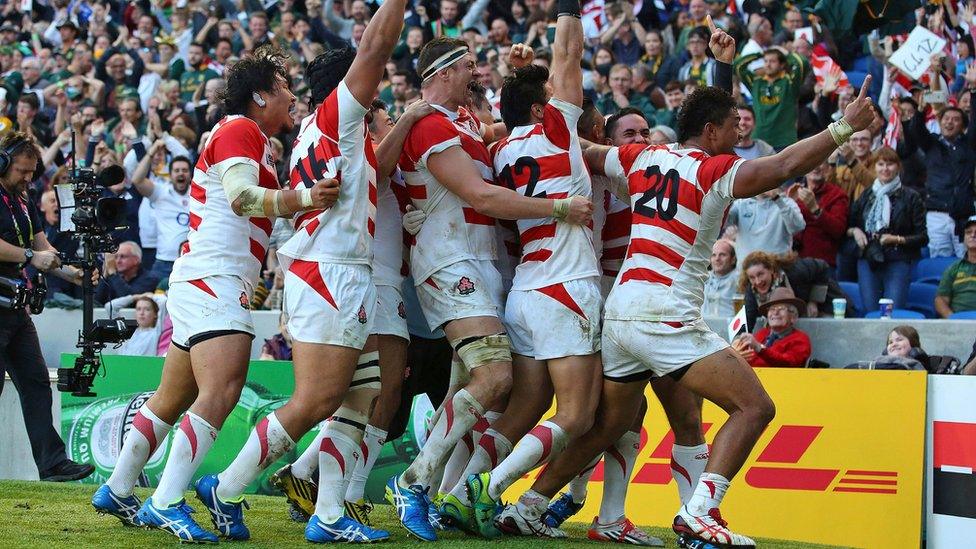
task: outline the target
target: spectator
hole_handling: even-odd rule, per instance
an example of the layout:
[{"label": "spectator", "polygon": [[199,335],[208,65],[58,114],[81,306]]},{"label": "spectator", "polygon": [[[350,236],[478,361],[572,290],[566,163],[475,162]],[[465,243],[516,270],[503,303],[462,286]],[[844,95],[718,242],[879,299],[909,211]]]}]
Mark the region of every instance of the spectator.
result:
[{"label": "spectator", "polygon": [[905,308],[913,263],[921,257],[920,250],[928,241],[925,210],[921,196],[915,191],[902,185],[899,177],[900,161],[896,152],[887,146],[875,152],[873,166],[877,175],[870,192],[865,193],[852,205],[849,217],[847,235],[852,237],[860,250],[860,258],[857,265],[859,285],[864,306],[873,307],[881,297],[892,299],[896,308]]},{"label": "spectator", "polygon": [[693,81],[702,86],[713,86],[715,82],[716,61],[707,55],[708,48],[709,32],[705,27],[699,27],[692,30],[689,35],[686,48],[689,59],[679,70],[678,78],[683,81]]},{"label": "spectator", "polygon": [[134,304],[137,327],[133,334],[118,350],[115,354],[133,356],[158,356],[159,341],[162,334],[166,312],[167,297],[162,294],[145,293],[137,295],[129,295],[116,298],[106,304],[105,309],[110,319],[115,315],[117,310]]},{"label": "spectator", "polygon": [[[973,205],[974,200],[973,175],[976,165],[976,109],[973,109],[967,120],[962,110],[949,105],[939,113],[939,134],[933,133],[926,128],[924,115],[918,111],[904,128],[906,153],[911,153],[917,148],[924,152],[927,177],[925,184],[926,192],[925,204],[930,257],[949,257],[962,255],[963,247],[958,237],[957,224],[974,214]],[[976,85],[976,71],[971,82],[967,72],[967,81],[971,87]]]},{"label": "spectator", "polygon": [[730,317],[735,314],[733,299],[738,290],[737,286],[740,274],[736,267],[736,252],[732,242],[724,239],[719,239],[714,244],[711,251],[709,275],[705,283],[704,292],[703,313],[710,316]]},{"label": "spectator", "polygon": [[772,155],[776,152],[771,145],[760,139],[753,138],[753,132],[755,128],[755,113],[752,107],[747,105],[738,106],[739,120],[738,128],[739,132],[739,139],[734,148],[736,155],[747,160]]},{"label": "spectator", "polygon": [[647,66],[653,79],[658,88],[664,89],[670,81],[677,79],[681,64],[676,58],[667,52],[663,36],[659,29],[648,29],[644,41],[644,48],[645,54],[639,61]]},{"label": "spectator", "polygon": [[[188,190],[190,186],[192,164],[186,156],[175,156],[169,163],[168,181],[155,182],[147,176],[151,163],[157,162],[160,157],[165,158],[167,142],[161,139],[154,142],[149,151],[145,153],[132,176],[132,184],[153,206],[157,223],[158,236],[155,260],[152,271],[159,279],[168,278],[174,263],[179,254],[179,248],[185,240],[190,227]],[[142,141],[133,142],[134,149],[143,147]]]},{"label": "spectator", "polygon": [[[922,350],[918,332],[912,326],[902,325],[896,327],[889,333],[884,350],[881,355],[869,361],[860,361],[844,367],[848,369],[897,370],[928,370],[933,359],[942,357],[930,357]],[[958,368],[958,359],[954,363]]]},{"label": "spectator", "polygon": [[496,49],[496,50],[504,46],[511,46],[512,42],[509,35],[509,28],[507,23],[504,18],[499,17],[492,21],[488,36],[488,47]]},{"label": "spectator", "polygon": [[799,207],[794,199],[783,195],[778,188],[754,197],[734,201],[728,212],[726,224],[737,228],[736,246],[738,255],[744,257],[755,251],[762,251],[773,254],[785,254],[792,249],[793,237],[805,228],[805,222]]},{"label": "spectator", "polygon": [[632,107],[641,111],[645,119],[651,124],[654,120],[655,109],[649,98],[631,90],[632,80],[632,70],[628,65],[618,64],[612,67],[609,78],[610,91],[602,95],[595,104],[603,115],[611,115],[624,108]]},{"label": "spectator", "polygon": [[199,43],[194,43],[190,45],[187,56],[187,65],[186,69],[179,77],[180,100],[184,103],[192,101],[198,88],[205,85],[208,80],[219,78],[219,74],[208,66],[205,62],[205,47]]},{"label": "spectator", "polygon": [[843,297],[843,293],[830,278],[830,268],[824,261],[813,258],[801,258],[795,254],[775,255],[757,251],[745,257],[740,267],[739,292],[744,294],[747,317],[750,328],[754,325],[759,312],[759,306],[769,301],[775,289],[783,287],[791,289],[795,296],[805,302],[805,306],[799,312],[808,317],[828,316],[831,312],[833,297]]},{"label": "spectator", "polygon": [[[44,232],[50,244],[65,257],[75,257],[78,251],[79,244],[71,232],[64,232],[60,230],[60,212],[55,190],[53,188],[42,193],[39,210],[43,215]],[[70,297],[80,299],[81,295],[80,287],[68,281],[53,276],[46,278],[48,289],[48,299],[52,298],[57,294],[64,294]],[[67,173],[67,169],[61,169],[61,174],[55,176],[52,180],[65,180]]]},{"label": "spectator", "polygon": [[651,145],[663,145],[677,142],[678,141],[676,132],[670,127],[662,125],[657,125],[650,129],[648,140]]},{"label": "spectator", "polygon": [[794,183],[786,193],[797,202],[807,227],[796,236],[797,248],[801,256],[818,258],[824,260],[832,267],[836,267],[838,250],[846,234],[850,204],[847,195],[835,184],[831,181],[833,170],[831,166],[825,162],[806,175],[804,185]]},{"label": "spectator", "polygon": [[740,52],[740,56],[747,56],[755,54],[759,54],[759,58],[747,65],[748,69],[758,74],[764,69],[764,62],[761,58],[764,53],[773,43],[773,27],[769,20],[759,13],[753,13],[749,15],[747,27],[750,37]]},{"label": "spectator", "polygon": [[282,312],[279,316],[279,333],[264,341],[259,360],[291,360],[292,356],[292,338],[287,327],[287,321],[288,317],[286,313]]},{"label": "spectator", "polygon": [[677,114],[684,97],[684,92],[682,84],[677,81],[671,81],[664,88],[666,108],[657,111],[655,117],[656,122],[661,125],[666,125],[676,130],[677,126]]},{"label": "spectator", "polygon": [[805,367],[812,353],[811,343],[808,335],[794,326],[805,303],[796,297],[789,288],[781,287],[772,292],[769,300],[758,309],[768,320],[768,324],[753,335],[748,333],[742,335],[733,342],[733,346],[752,367]]},{"label": "spectator", "polygon": [[624,2],[609,4],[605,11],[612,23],[603,30],[600,36],[600,40],[602,44],[611,48],[618,63],[629,65],[635,65],[639,60],[643,52],[643,46],[646,36],[646,32],[644,28],[635,18],[632,6],[629,2]]},{"label": "spectator", "polygon": [[[780,48],[772,48],[762,53],[755,53],[737,58],[734,66],[739,77],[752,95],[756,121],[755,135],[772,145],[777,151],[797,141],[797,108],[800,89],[810,69],[809,61],[793,53],[788,54]],[[749,69],[749,64],[760,58],[764,58],[764,70],[762,76]]]},{"label": "spectator", "polygon": [[152,273],[145,271],[142,267],[142,252],[137,243],[131,241],[127,241],[120,244],[115,254],[106,254],[102,272],[103,277],[95,289],[94,296],[95,303],[108,304],[113,300],[118,298],[151,292],[155,290],[160,278]]},{"label": "spectator", "polygon": [[971,216],[964,225],[964,244],[966,248],[966,253],[963,258],[949,266],[943,274],[939,286],[935,300],[935,308],[940,317],[946,318],[956,312],[972,311],[976,310],[976,216]]},{"label": "spectator", "polygon": [[874,179],[874,174],[870,167],[872,162],[872,138],[870,130],[863,130],[853,134],[847,143],[839,148],[835,154],[837,159],[836,178],[838,185],[848,196],[850,203],[855,202],[865,190],[869,189]]}]

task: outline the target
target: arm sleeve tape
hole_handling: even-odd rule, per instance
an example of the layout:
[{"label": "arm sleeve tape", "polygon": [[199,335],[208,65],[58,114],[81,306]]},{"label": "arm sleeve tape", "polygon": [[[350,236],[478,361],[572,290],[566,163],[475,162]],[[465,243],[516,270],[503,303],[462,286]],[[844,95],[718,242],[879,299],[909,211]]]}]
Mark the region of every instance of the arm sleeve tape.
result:
[{"label": "arm sleeve tape", "polygon": [[[250,164],[240,163],[227,168],[221,178],[221,183],[225,191],[229,203],[232,204],[240,198],[240,215],[266,217],[267,215],[264,210],[264,202],[265,194],[270,189],[264,189],[256,184],[259,176],[258,167]],[[275,211],[277,215],[277,195],[273,201]]]}]

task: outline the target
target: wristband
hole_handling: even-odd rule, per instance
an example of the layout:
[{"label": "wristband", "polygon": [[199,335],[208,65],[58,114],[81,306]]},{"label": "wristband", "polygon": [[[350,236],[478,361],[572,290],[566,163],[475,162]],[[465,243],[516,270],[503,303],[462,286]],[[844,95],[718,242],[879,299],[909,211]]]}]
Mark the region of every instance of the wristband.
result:
[{"label": "wristband", "polygon": [[580,19],[581,17],[581,8],[579,0],[557,0],[556,5],[557,18],[564,15],[568,15]]},{"label": "wristband", "polygon": [[850,125],[844,118],[840,118],[839,120],[828,125],[828,130],[831,136],[839,147],[840,146],[847,142],[854,132],[853,128]]},{"label": "wristband", "polygon": [[299,200],[302,208],[310,208],[313,204],[311,189],[309,188],[304,188],[299,191]]},{"label": "wristband", "polygon": [[567,198],[553,200],[553,208],[552,217],[559,220],[565,219],[569,212],[570,205],[572,200],[572,196]]}]

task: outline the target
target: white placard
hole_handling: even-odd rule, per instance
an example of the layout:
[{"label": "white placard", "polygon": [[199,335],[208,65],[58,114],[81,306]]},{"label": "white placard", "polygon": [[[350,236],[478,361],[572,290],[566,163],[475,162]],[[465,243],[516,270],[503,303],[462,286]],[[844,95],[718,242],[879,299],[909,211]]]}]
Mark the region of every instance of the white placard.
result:
[{"label": "white placard", "polygon": [[919,79],[931,66],[931,59],[933,55],[941,54],[947,42],[928,30],[920,26],[916,26],[910,34],[907,41],[895,51],[889,59],[890,63],[915,80]]},{"label": "white placard", "polygon": [[795,30],[794,33],[794,39],[803,38],[811,45],[815,44],[814,39],[814,31],[813,27],[803,27]]}]

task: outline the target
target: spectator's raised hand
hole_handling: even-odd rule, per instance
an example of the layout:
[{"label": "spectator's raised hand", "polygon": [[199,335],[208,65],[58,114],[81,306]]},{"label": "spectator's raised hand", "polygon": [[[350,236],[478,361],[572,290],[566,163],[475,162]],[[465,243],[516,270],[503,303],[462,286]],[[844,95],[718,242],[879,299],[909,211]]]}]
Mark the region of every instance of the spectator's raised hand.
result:
[{"label": "spectator's raised hand", "polygon": [[97,118],[90,124],[89,129],[91,137],[96,138],[101,138],[105,131],[105,121],[101,118]]},{"label": "spectator's raised hand", "polygon": [[841,69],[839,65],[834,64],[828,72],[823,78],[823,84],[822,89],[824,95],[829,95],[833,93],[838,89],[841,76]]},{"label": "spectator's raised hand", "polygon": [[867,94],[872,78],[869,74],[865,79],[858,95],[845,109],[843,117],[851,126],[855,132],[868,128],[876,118],[871,99]]},{"label": "spectator's raised hand", "polygon": [[971,62],[966,66],[966,71],[964,77],[967,84],[971,87],[976,86],[976,62]]},{"label": "spectator's raised hand", "polygon": [[510,50],[508,61],[511,66],[516,69],[524,67],[532,63],[534,57],[534,53],[533,49],[524,44],[514,44]]},{"label": "spectator's raised hand", "polygon": [[973,7],[969,4],[965,4],[960,6],[959,15],[959,20],[968,24],[971,25],[973,24],[974,15],[974,11]]},{"label": "spectator's raised hand", "polygon": [[728,34],[715,25],[710,15],[706,15],[706,22],[711,33],[709,41],[709,47],[717,61],[732,64],[735,55],[736,47],[735,40]]}]

